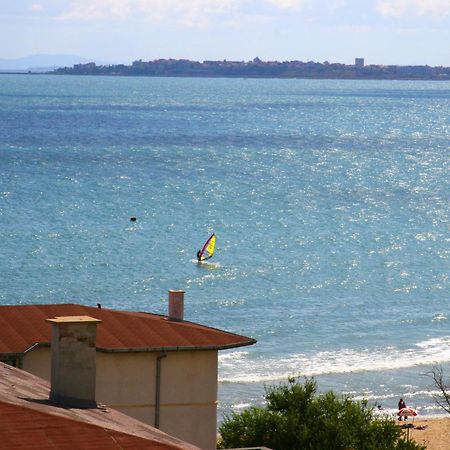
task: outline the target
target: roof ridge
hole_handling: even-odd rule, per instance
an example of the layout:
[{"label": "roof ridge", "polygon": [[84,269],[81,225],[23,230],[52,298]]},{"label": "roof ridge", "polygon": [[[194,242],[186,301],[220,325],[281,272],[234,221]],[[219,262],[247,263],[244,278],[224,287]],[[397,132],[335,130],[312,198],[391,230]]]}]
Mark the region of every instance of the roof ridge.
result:
[{"label": "roof ridge", "polygon": [[43,319],[65,316],[84,314],[102,320],[97,329],[97,350],[102,351],[160,351],[164,348],[168,351],[181,350],[219,350],[250,345],[256,343],[256,339],[232,332],[186,320],[180,321],[172,321],[166,316],[145,311],[141,312],[108,308],[97,308],[93,306],[74,303],[59,304],[9,305],[0,305],[0,317],[4,320],[16,327],[17,334],[6,333],[5,329],[0,328],[0,354],[22,354],[35,345],[48,345],[51,339],[51,326]]}]

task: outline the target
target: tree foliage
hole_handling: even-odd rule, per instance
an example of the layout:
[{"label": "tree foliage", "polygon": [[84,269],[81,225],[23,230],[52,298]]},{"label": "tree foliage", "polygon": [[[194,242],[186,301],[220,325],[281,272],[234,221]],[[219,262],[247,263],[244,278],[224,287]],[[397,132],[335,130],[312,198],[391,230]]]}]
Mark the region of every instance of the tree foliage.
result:
[{"label": "tree foliage", "polygon": [[228,448],[265,446],[275,450],[421,450],[426,448],[405,439],[401,429],[397,426],[394,420],[375,417],[366,402],[357,402],[347,397],[339,398],[332,391],[321,394],[317,394],[317,383],[312,379],[305,379],[303,384],[291,378],[288,383],[266,389],[266,407],[250,407],[240,413],[232,413],[226,417],[220,428],[219,448]]}]

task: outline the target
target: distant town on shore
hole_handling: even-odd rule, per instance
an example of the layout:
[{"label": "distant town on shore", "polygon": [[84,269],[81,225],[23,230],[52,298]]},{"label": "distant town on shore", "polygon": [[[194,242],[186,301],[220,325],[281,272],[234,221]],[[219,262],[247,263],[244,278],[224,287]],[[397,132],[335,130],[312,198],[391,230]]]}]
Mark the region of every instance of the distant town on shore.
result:
[{"label": "distant town on shore", "polygon": [[180,77],[216,77],[239,78],[300,78],[323,79],[393,79],[416,80],[450,80],[450,67],[433,67],[426,65],[412,65],[408,66],[390,65],[365,65],[364,58],[355,58],[355,63],[351,65],[325,62],[321,63],[311,61],[307,62],[297,61],[263,61],[255,57],[252,61],[226,61],[228,60],[198,62],[185,59],[161,59],[150,61],[137,60],[130,65],[119,64],[115,65],[98,65],[93,62],[82,64],[76,64],[72,67],[59,68],[49,73],[56,74],[86,75],[127,76]]}]

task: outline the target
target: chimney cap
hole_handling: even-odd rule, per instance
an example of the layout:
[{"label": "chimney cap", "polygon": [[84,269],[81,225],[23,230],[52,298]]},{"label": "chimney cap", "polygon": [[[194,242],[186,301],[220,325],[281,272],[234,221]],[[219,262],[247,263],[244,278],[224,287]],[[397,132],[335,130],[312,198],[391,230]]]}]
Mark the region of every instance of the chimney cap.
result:
[{"label": "chimney cap", "polygon": [[102,321],[98,319],[88,316],[59,316],[61,317],[56,317],[52,319],[46,319],[47,322],[58,323],[82,323],[80,322],[89,323],[101,323]]}]

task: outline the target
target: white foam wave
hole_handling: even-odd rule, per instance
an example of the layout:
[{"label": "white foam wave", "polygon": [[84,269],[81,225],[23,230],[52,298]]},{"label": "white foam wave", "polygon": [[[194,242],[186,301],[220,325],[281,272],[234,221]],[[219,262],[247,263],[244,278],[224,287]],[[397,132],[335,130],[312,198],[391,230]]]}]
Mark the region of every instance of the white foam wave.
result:
[{"label": "white foam wave", "polygon": [[298,353],[280,357],[270,356],[254,356],[251,351],[237,351],[225,354],[219,356],[220,370],[220,381],[226,383],[243,382],[247,383],[277,381],[286,379],[290,376],[314,376],[326,374],[342,374],[356,372],[395,370],[417,366],[422,366],[445,363],[450,361],[450,335],[442,338],[434,338],[417,343],[411,348],[404,350],[394,347],[358,350],[345,348],[334,351],[325,351],[314,354],[308,354]]},{"label": "white foam wave", "polygon": [[[379,394],[369,391],[362,394],[355,392],[342,392],[345,394],[350,396],[356,400],[377,400],[378,402],[384,400],[398,399],[398,392],[393,392],[386,394]],[[422,399],[425,398],[434,398],[435,396],[440,394],[440,392],[436,390],[421,390],[417,391],[409,392],[404,392],[402,395],[403,397],[412,401],[416,398]]]},{"label": "white foam wave", "polygon": [[438,314],[434,316],[432,320],[433,322],[437,321],[440,321],[447,320],[447,316],[443,314]]},{"label": "white foam wave", "polygon": [[245,409],[250,407],[252,405],[249,403],[238,403],[240,404],[235,404],[233,405],[233,409]]},{"label": "white foam wave", "polygon": [[425,349],[429,349],[430,351],[437,350],[441,351],[450,348],[450,336],[445,336],[447,337],[437,338],[432,338],[425,341],[420,342],[416,344],[417,347]]}]

